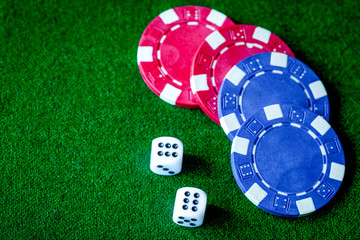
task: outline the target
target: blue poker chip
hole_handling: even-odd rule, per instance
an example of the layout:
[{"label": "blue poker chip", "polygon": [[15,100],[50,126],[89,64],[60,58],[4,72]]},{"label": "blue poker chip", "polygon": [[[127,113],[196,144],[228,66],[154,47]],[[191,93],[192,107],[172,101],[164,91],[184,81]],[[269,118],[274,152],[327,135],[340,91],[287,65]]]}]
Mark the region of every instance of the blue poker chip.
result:
[{"label": "blue poker chip", "polygon": [[248,119],[239,130],[233,140],[231,152],[231,160],[232,170],[236,181],[242,191],[249,200],[258,207],[272,214],[285,217],[296,217],[308,215],[322,207],[331,200],[339,189],[345,173],[345,162],[344,153],[339,139],[333,129],[324,118],[307,109],[288,105],[274,104],[263,108]]},{"label": "blue poker chip", "polygon": [[220,124],[231,141],[238,130],[247,118],[251,116],[265,106],[275,104],[289,104],[309,109],[328,120],[330,111],[327,93],[323,84],[316,74],[310,68],[300,61],[294,58],[278,52],[264,53],[254,55],[243,60],[238,63],[228,72],[219,90],[218,105]]}]

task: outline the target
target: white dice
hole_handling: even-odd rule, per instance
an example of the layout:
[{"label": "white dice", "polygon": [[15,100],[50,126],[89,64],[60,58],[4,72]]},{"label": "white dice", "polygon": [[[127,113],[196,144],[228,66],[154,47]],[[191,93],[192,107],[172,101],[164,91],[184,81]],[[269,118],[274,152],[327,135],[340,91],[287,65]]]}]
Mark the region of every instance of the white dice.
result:
[{"label": "white dice", "polygon": [[184,187],[177,190],[175,201],[173,215],[173,220],[176,224],[187,227],[197,227],[203,224],[206,209],[207,197],[206,193],[202,190],[197,188],[189,187]]},{"label": "white dice", "polygon": [[161,175],[169,176],[174,175],[180,173],[182,168],[183,154],[183,144],[180,140],[173,137],[159,137],[152,141],[151,153],[150,168],[154,173]]}]

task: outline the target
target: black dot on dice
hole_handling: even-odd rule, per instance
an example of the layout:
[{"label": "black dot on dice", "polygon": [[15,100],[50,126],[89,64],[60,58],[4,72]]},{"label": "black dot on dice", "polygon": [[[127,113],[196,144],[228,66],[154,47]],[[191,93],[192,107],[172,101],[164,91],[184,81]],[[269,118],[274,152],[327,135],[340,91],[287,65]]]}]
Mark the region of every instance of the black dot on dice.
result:
[{"label": "black dot on dice", "polygon": [[176,172],[170,171],[169,170],[169,174],[174,174]]},{"label": "black dot on dice", "polygon": [[163,168],[164,171],[168,171],[170,169],[166,168]]},{"label": "black dot on dice", "polygon": [[191,221],[195,221],[194,222],[198,220],[193,218],[192,217]]},{"label": "black dot on dice", "polygon": [[183,202],[184,200],[184,203],[188,203],[189,201],[189,199],[188,198],[184,198]]},{"label": "black dot on dice", "polygon": [[178,145],[177,144],[173,144],[173,148],[176,149],[178,148]]},{"label": "black dot on dice", "polygon": [[179,155],[175,152],[173,153],[172,154],[173,157],[177,157]]},{"label": "black dot on dice", "polygon": [[192,223],[189,224],[192,226],[196,226],[196,224]]},{"label": "black dot on dice", "polygon": [[170,142],[169,144],[168,142],[165,146],[166,148],[170,148],[171,146]]},{"label": "black dot on dice", "polygon": [[179,216],[179,219],[185,219],[185,217],[181,216]]},{"label": "black dot on dice", "polygon": [[162,151],[158,151],[158,155],[161,156],[163,155],[163,152]]},{"label": "black dot on dice", "polygon": [[194,200],[193,203],[195,205],[199,204],[198,203],[198,200]]},{"label": "black dot on dice", "polygon": [[195,207],[192,207],[192,211],[196,212],[197,211],[197,207],[193,206]]},{"label": "black dot on dice", "polygon": [[190,196],[190,192],[186,191],[185,194],[185,196]]},{"label": "black dot on dice", "polygon": [[161,149],[164,145],[161,141],[158,145]]},{"label": "black dot on dice", "polygon": [[200,196],[200,194],[199,193],[195,193],[194,196],[195,198],[199,198]]},{"label": "black dot on dice", "polygon": [[157,165],[158,168],[163,168],[163,166],[161,165]]},{"label": "black dot on dice", "polygon": [[190,222],[190,220],[186,220],[188,219],[184,220],[184,222]]},{"label": "black dot on dice", "polygon": [[187,211],[188,207],[187,205],[183,205],[182,207],[185,211],[186,209]]},{"label": "black dot on dice", "polygon": [[166,156],[168,157],[172,154],[170,152],[166,152],[165,155]]},{"label": "black dot on dice", "polygon": [[178,221],[177,223],[181,224],[185,223],[183,221]]}]

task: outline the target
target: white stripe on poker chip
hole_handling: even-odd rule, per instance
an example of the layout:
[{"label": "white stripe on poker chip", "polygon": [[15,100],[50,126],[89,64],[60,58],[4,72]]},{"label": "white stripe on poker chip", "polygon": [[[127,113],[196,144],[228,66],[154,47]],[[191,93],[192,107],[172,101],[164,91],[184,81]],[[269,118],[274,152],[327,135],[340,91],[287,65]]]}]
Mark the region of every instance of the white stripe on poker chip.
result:
[{"label": "white stripe on poker chip", "polygon": [[260,41],[265,43],[266,44],[268,43],[271,35],[271,32],[268,30],[260,27],[256,27],[258,28],[255,28],[255,30],[253,34],[253,38]]},{"label": "white stripe on poker chip", "polygon": [[322,135],[324,135],[331,127],[329,123],[322,117],[321,116],[317,116],[311,123],[311,125],[316,131]]},{"label": "white stripe on poker chip", "polygon": [[310,130],[308,130],[308,134],[314,139],[318,138],[317,137],[314,132],[313,132]]},{"label": "white stripe on poker chip", "polygon": [[138,65],[141,62],[153,62],[153,47],[151,46],[139,46],[138,48],[137,57]]},{"label": "white stripe on poker chip", "polygon": [[206,25],[206,27],[213,31],[217,30],[215,28],[215,27],[208,25]]},{"label": "white stripe on poker chip", "polygon": [[193,93],[194,94],[199,91],[205,91],[209,90],[209,87],[207,83],[207,76],[206,74],[202,74],[200,75],[195,75],[191,76],[190,80],[191,88],[191,89]]},{"label": "white stripe on poker chip", "polygon": [[263,46],[259,44],[255,43],[254,42],[253,46],[260,49],[263,49]]},{"label": "white stripe on poker chip", "polygon": [[272,66],[276,66],[286,68],[287,66],[288,56],[285,54],[276,52],[272,52],[271,55],[270,63]]},{"label": "white stripe on poker chip", "polygon": [[178,84],[176,85],[182,86],[183,85],[182,82],[179,81],[175,79],[173,79],[173,83]]},{"label": "white stripe on poker chip", "polygon": [[[212,69],[216,69],[215,68],[217,62],[216,58],[213,62],[212,67]],[[214,84],[214,86],[215,86],[215,85]]]},{"label": "white stripe on poker chip", "polygon": [[317,188],[317,187],[321,182],[321,181],[317,181],[316,184],[311,188],[315,188],[313,189]]},{"label": "white stripe on poker chip", "polygon": [[251,43],[246,43],[246,47],[250,49],[253,48],[254,45]]},{"label": "white stripe on poker chip", "polygon": [[301,82],[298,80],[298,79],[291,75],[290,78],[296,82],[297,83]]},{"label": "white stripe on poker chip", "polygon": [[214,76],[211,77],[212,86],[216,87],[216,83],[215,82]]},{"label": "white stripe on poker chip", "polygon": [[222,26],[225,21],[227,17],[224,14],[217,11],[213,9],[212,9],[206,19],[208,21],[220,27]]},{"label": "white stripe on poker chip", "polygon": [[278,191],[278,194],[285,196],[288,196],[288,194],[284,192]]},{"label": "white stripe on poker chip", "polygon": [[[256,162],[254,162],[253,166],[255,173],[259,173],[258,168],[257,170]],[[255,145],[254,144],[254,146],[255,146]]]},{"label": "white stripe on poker chip", "polygon": [[322,173],[325,174],[326,173],[327,165],[328,164],[323,164],[323,169]]},{"label": "white stripe on poker chip", "polygon": [[300,214],[301,215],[303,215],[311,213],[315,211],[316,210],[315,207],[313,200],[310,196],[309,198],[302,199],[297,201],[296,202],[297,207]]},{"label": "white stripe on poker chip", "polygon": [[[265,130],[264,130],[258,135],[259,140],[267,131]],[[254,144],[254,146],[255,146],[255,145]]]},{"label": "white stripe on poker chip", "polygon": [[235,153],[233,152],[243,155],[247,155],[248,149],[249,144],[250,140],[246,138],[235,136],[235,138],[233,140],[231,151],[231,153]]},{"label": "white stripe on poker chip", "polygon": [[224,116],[220,118],[220,123],[223,129],[227,136],[231,131],[233,131],[240,128],[240,125],[238,120],[235,114],[236,113],[231,113],[231,114]]},{"label": "white stripe on poker chip", "polygon": [[271,106],[264,107],[264,110],[267,120],[270,120],[268,121],[275,119],[284,117],[279,104],[275,104],[273,105],[269,105]]},{"label": "white stripe on poker chip", "polygon": [[324,146],[322,145],[320,146],[319,147],[321,152],[323,156],[326,156],[326,152]]},{"label": "white stripe on poker chip", "polygon": [[261,182],[268,188],[270,188],[270,185],[263,180]]},{"label": "white stripe on poker chip", "polygon": [[229,72],[226,74],[225,78],[229,80],[230,82],[236,86],[237,86],[244,77],[247,74],[239,68],[235,65],[235,66],[231,68]]},{"label": "white stripe on poker chip", "polygon": [[179,89],[169,84],[166,84],[165,88],[163,90],[160,95],[160,98],[165,101],[169,103],[170,104],[175,105],[177,98],[178,98],[182,91]]},{"label": "white stripe on poker chip", "polygon": [[226,39],[217,31],[216,31],[207,36],[205,40],[210,46],[213,50],[216,50],[219,46],[225,42],[226,42]]},{"label": "white stripe on poker chip", "polygon": [[196,22],[189,22],[186,24],[191,25],[198,25],[200,23]]},{"label": "white stripe on poker chip", "polygon": [[263,199],[268,195],[266,191],[261,188],[257,183],[254,183],[250,188],[245,194],[245,195],[251,202],[257,206],[258,206]]},{"label": "white stripe on poker chip", "polygon": [[[311,99],[309,94],[307,90],[308,89],[304,89],[304,92],[307,98],[310,99]],[[311,106],[310,109],[311,111]]]},{"label": "white stripe on poker chip", "polygon": [[224,48],[220,51],[220,54],[222,54],[230,48],[226,47]]},{"label": "white stripe on poker chip", "polygon": [[179,28],[180,28],[180,24],[178,24],[174,26],[169,30],[173,31]]},{"label": "white stripe on poker chip", "polygon": [[332,162],[331,165],[330,169],[330,173],[329,178],[340,181],[342,181],[344,176],[345,170],[345,166],[334,162]]},{"label": "white stripe on poker chip", "polygon": [[160,40],[161,45],[162,44],[166,38],[166,34],[165,36],[164,34]]},{"label": "white stripe on poker chip", "polygon": [[[255,155],[256,151],[256,144],[254,144],[253,147],[252,151],[252,155]],[[256,163],[253,164],[256,165]]]},{"label": "white stripe on poker chip", "polygon": [[169,75],[168,74],[166,70],[162,65],[161,68],[161,69],[165,75]]},{"label": "white stripe on poker chip", "polygon": [[301,128],[301,125],[294,123],[290,123],[290,125],[297,128]]},{"label": "white stripe on poker chip", "polygon": [[235,46],[238,46],[245,45],[245,42],[237,42],[236,41]]},{"label": "white stripe on poker chip", "polygon": [[272,73],[279,74],[283,74],[283,71],[275,70],[273,70]]},{"label": "white stripe on poker chip", "polygon": [[171,9],[167,10],[161,13],[159,16],[164,23],[165,24],[170,24],[179,20],[179,16],[177,14],[174,10],[175,9]]},{"label": "white stripe on poker chip", "polygon": [[254,75],[257,77],[262,75],[266,73],[263,71],[259,72]]},{"label": "white stripe on poker chip", "polygon": [[309,83],[309,87],[311,91],[312,92],[315,99],[318,99],[322,97],[327,96],[327,93],[323,84],[320,80],[314,82],[310,84]]}]

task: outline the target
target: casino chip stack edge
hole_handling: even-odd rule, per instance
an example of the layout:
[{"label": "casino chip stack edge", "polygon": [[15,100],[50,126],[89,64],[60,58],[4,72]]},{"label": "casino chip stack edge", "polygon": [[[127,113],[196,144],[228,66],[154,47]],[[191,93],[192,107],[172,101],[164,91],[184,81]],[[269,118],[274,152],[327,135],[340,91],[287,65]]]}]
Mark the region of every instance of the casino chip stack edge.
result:
[{"label": "casino chip stack edge", "polygon": [[140,39],[137,55],[137,61],[141,75],[147,86],[164,101],[173,105],[186,108],[201,108],[215,123],[220,124],[228,138],[232,141],[231,156],[231,165],[234,177],[241,190],[250,201],[258,207],[271,214],[283,217],[297,217],[307,215],[319,209],[332,199],[339,189],[345,173],[345,162],[344,153],[339,138],[329,124],[330,107],[326,90],[321,80],[307,65],[296,58],[290,48],[277,36],[266,29],[256,26],[241,24],[236,24],[222,13],[205,7],[195,6],[183,6],[164,11],[147,26]]}]

